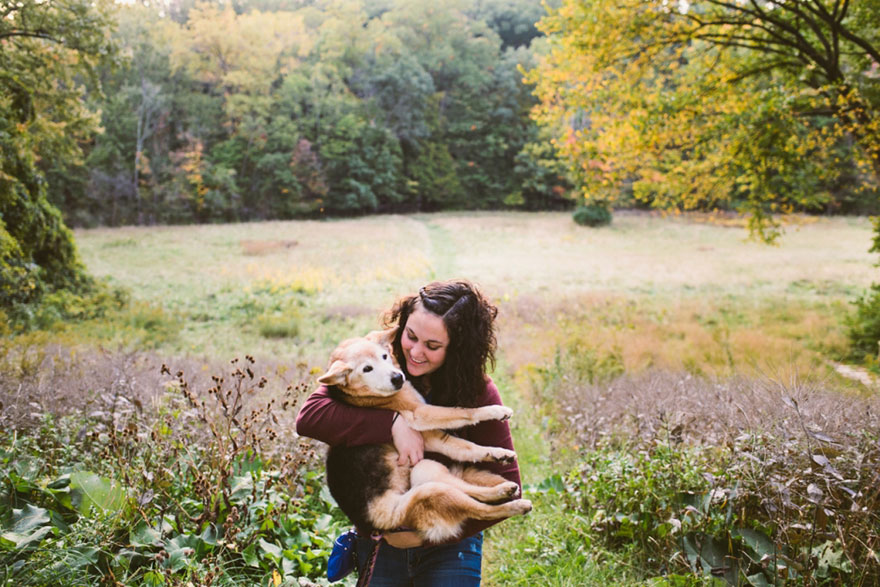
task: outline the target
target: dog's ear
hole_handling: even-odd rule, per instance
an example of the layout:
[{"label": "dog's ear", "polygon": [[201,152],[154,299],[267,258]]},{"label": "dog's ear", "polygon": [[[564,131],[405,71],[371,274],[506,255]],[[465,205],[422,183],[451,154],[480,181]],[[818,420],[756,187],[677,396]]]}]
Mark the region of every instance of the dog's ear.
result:
[{"label": "dog's ear", "polygon": [[366,337],[370,341],[390,348],[393,342],[397,332],[397,328],[391,328],[386,330],[374,331],[367,334]]},{"label": "dog's ear", "polygon": [[347,377],[353,370],[351,366],[340,360],[335,360],[330,366],[327,372],[317,379],[318,383],[328,386],[344,385],[347,381]]}]

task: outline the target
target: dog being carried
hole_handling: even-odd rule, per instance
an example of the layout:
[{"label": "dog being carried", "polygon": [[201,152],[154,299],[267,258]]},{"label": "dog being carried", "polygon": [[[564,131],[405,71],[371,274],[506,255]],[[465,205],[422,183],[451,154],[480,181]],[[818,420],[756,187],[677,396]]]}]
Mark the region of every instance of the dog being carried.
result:
[{"label": "dog being carried", "polygon": [[[414,466],[398,465],[398,454],[392,445],[332,446],[327,455],[327,479],[330,492],[342,510],[360,530],[386,531],[407,527],[429,542],[442,542],[458,537],[465,519],[496,520],[530,512],[532,505],[527,499],[517,499],[520,486],[498,475],[473,466],[457,465],[447,467],[436,460],[424,459]],[[509,408],[497,405],[468,408],[431,406],[406,379],[395,363],[390,345],[395,332],[391,329],[344,341],[332,353],[328,370],[318,379],[335,399],[354,405],[392,410],[404,418],[409,426],[423,435],[426,451],[442,454],[460,463],[495,462],[512,462],[516,457],[514,452],[503,448],[481,446],[444,432],[484,421],[508,419],[513,413]]]}]

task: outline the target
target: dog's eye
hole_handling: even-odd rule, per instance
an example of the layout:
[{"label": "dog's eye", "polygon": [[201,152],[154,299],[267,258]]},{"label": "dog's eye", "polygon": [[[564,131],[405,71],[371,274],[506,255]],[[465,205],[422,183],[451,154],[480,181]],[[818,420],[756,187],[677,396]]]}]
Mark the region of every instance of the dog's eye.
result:
[{"label": "dog's eye", "polygon": [[364,367],[362,371],[365,373],[371,372],[373,369],[373,367],[369,365],[368,365]]},{"label": "dog's eye", "polygon": [[383,360],[387,360],[388,359],[388,355],[387,354],[383,354],[382,357]]}]

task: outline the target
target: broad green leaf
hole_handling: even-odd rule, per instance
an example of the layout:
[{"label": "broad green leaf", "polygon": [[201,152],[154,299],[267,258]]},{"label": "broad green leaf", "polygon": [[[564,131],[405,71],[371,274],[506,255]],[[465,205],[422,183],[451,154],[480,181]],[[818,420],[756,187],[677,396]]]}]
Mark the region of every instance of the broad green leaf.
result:
[{"label": "broad green leaf", "polygon": [[24,509],[13,509],[13,528],[9,531],[2,534],[0,543],[5,547],[23,548],[31,544],[37,544],[48,534],[52,532],[49,515],[46,509],[27,504]]},{"label": "broad green leaf", "polygon": [[258,543],[260,548],[276,563],[280,561],[283,557],[281,547],[266,541],[266,540],[261,538]]},{"label": "broad green leaf", "polygon": [[145,546],[151,546],[160,542],[161,538],[160,533],[146,523],[142,521],[130,532],[129,539],[132,546],[140,547]]},{"label": "broad green leaf", "polygon": [[207,544],[212,546],[216,546],[218,537],[217,527],[213,524],[209,524],[204,530],[200,536],[202,541]]},{"label": "broad green leaf", "polygon": [[281,563],[282,571],[285,577],[291,577],[295,576],[296,567],[297,567],[294,560],[286,558],[284,558]]},{"label": "broad green leaf", "polygon": [[846,573],[850,573],[852,569],[851,563],[845,555],[839,541],[827,541],[813,549],[814,556],[818,556],[817,570],[820,577],[831,577],[830,569],[836,569]]},{"label": "broad green leaf", "polygon": [[771,585],[765,576],[761,572],[745,577],[745,578],[749,585],[751,585],[754,587],[768,587]]},{"label": "broad green leaf", "polygon": [[259,568],[259,558],[256,553],[256,545],[252,543],[242,552],[242,556],[246,564],[251,567]]},{"label": "broad green leaf", "polygon": [[233,476],[230,482],[230,500],[232,503],[239,504],[246,500],[253,493],[253,481],[251,475],[245,475],[241,476]]},{"label": "broad green leaf", "polygon": [[745,545],[754,552],[756,556],[754,562],[760,562],[763,557],[767,555],[772,556],[776,553],[776,548],[774,543],[769,537],[762,533],[753,529],[747,528],[733,530],[730,534],[734,537],[741,537]]},{"label": "broad green leaf", "polygon": [[160,587],[165,584],[164,576],[160,573],[153,571],[148,571],[144,576],[143,582],[145,586],[150,587]]},{"label": "broad green leaf", "polygon": [[199,539],[188,535],[178,535],[166,543],[166,547],[169,557],[165,564],[169,568],[173,571],[177,571],[189,566],[192,560],[191,558],[195,552],[195,548]]},{"label": "broad green leaf", "polygon": [[37,507],[28,503],[24,509],[13,509],[13,531],[21,533],[28,533],[38,527],[49,523],[50,519],[47,510],[43,508]]},{"label": "broad green leaf", "polygon": [[123,488],[115,481],[101,477],[94,473],[83,471],[77,471],[70,475],[71,482],[70,487],[75,493],[81,495],[78,503],[74,500],[77,509],[82,515],[87,515],[93,506],[105,512],[120,510],[125,503],[126,494]]},{"label": "broad green leaf", "polygon": [[315,524],[315,532],[322,532],[330,528],[333,521],[333,517],[329,514],[325,514],[320,516],[317,520]]},{"label": "broad green leaf", "polygon": [[558,474],[555,474],[546,478],[536,485],[529,488],[529,491],[545,493],[547,492],[552,493],[560,493],[564,492],[565,488],[564,482],[562,476]]}]

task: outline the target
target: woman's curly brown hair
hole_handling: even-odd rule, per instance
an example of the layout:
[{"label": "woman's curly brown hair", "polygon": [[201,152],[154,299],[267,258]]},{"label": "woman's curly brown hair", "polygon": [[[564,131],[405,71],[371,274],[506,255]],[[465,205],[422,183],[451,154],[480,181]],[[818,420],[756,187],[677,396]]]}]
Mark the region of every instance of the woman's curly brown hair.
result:
[{"label": "woman's curly brown hair", "polygon": [[429,392],[430,402],[435,405],[465,407],[475,407],[486,388],[486,367],[488,363],[494,370],[495,362],[496,338],[494,330],[494,322],[498,310],[471,283],[461,280],[441,282],[433,282],[420,289],[418,294],[400,299],[386,316],[385,321],[386,327],[397,326],[397,331],[393,344],[394,352],[399,363],[406,373],[406,362],[402,351],[401,340],[407,319],[419,306],[441,317],[447,330],[449,341],[444,362],[440,368],[424,377],[408,377],[421,392]]}]

